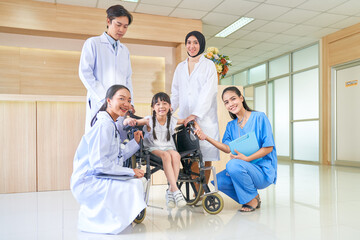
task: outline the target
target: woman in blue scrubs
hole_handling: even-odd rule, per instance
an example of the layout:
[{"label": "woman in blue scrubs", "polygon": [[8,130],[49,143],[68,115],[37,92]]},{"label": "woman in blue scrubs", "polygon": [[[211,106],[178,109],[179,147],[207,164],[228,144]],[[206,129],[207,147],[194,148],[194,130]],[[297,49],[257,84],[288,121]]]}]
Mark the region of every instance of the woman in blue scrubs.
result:
[{"label": "woman in blue scrubs", "polygon": [[[277,156],[271,126],[269,121],[265,114],[261,112],[253,111],[248,107],[244,98],[238,88],[233,86],[225,89],[222,94],[222,98],[226,108],[233,120],[228,123],[221,143],[211,138],[199,129],[196,132],[201,140],[206,140],[222,151],[230,154],[231,159],[226,165],[226,169],[217,174],[218,189],[226,194],[242,205],[241,212],[249,212],[261,207],[261,202],[258,189],[263,189],[276,182],[277,172]],[[251,155],[247,156],[236,150],[236,155],[230,153],[230,150],[229,143],[234,140],[250,132],[254,132],[260,149]]]}]

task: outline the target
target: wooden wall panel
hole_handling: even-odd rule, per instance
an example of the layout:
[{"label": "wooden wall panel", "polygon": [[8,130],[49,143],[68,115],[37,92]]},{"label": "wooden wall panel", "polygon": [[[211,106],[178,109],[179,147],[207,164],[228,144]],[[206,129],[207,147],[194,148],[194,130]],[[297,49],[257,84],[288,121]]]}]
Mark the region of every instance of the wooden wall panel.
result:
[{"label": "wooden wall panel", "polygon": [[184,43],[180,43],[182,44],[178,44],[175,51],[176,51],[176,64],[178,64],[183,61],[188,57],[186,48]]},{"label": "wooden wall panel", "polygon": [[[78,75],[78,69],[80,56],[80,52],[72,51],[49,50],[11,47],[0,47],[0,94],[15,93],[37,95],[53,95],[82,96],[86,96],[86,90]],[[130,56],[133,73],[132,77],[135,101],[142,103],[150,103],[152,96],[159,91],[165,91],[165,57],[136,56]]]},{"label": "wooden wall panel", "polygon": [[56,4],[56,6],[50,5],[49,4],[49,8],[55,9],[56,13],[56,31],[61,32],[69,32],[78,34],[91,35],[99,35],[106,30],[106,9],[93,8],[71,5]]},{"label": "wooden wall panel", "polygon": [[[4,32],[35,35],[85,39],[91,36],[96,36],[106,30],[106,10],[102,9],[41,2],[25,0],[0,0],[0,31]],[[183,42],[187,33],[194,30],[202,31],[202,25],[201,20],[186,19],[138,13],[132,13],[134,19],[126,35],[125,41],[130,42],[134,41],[135,43],[140,41],[144,44],[148,43],[153,45],[157,44],[167,46],[171,45],[174,46]]]},{"label": "wooden wall panel", "polygon": [[70,179],[72,172],[74,155],[84,131],[85,115],[85,103],[65,102],[38,102],[37,111],[37,137],[38,167],[38,191],[57,190],[64,190],[70,188]]},{"label": "wooden wall panel", "polygon": [[135,115],[143,117],[151,115],[151,99],[147,102],[149,103],[136,103],[135,101],[135,111],[136,111]]},{"label": "wooden wall panel", "polygon": [[39,29],[53,31],[56,29],[56,22],[53,20],[56,16],[56,8],[52,7],[47,3],[37,1],[19,0],[0,0],[0,26],[15,28],[34,30]]},{"label": "wooden wall panel", "polygon": [[0,144],[1,148],[0,155],[0,193],[32,192],[36,191],[36,106],[35,102],[22,102],[0,101]]},{"label": "wooden wall panel", "polygon": [[78,69],[80,56],[80,52],[36,49],[20,48],[20,66],[21,72],[20,83],[20,93],[23,94],[46,95],[66,95],[79,96],[86,95],[86,91],[78,76]]},{"label": "wooden wall panel", "polygon": [[331,138],[336,136],[331,136],[331,67],[336,65],[345,63],[360,59],[360,23],[326,36],[322,38],[322,58],[321,69],[322,73],[321,82],[321,129],[321,155],[322,157],[321,162],[324,164],[331,164]]},{"label": "wooden wall panel", "polygon": [[351,35],[328,44],[328,50],[330,54],[329,57],[329,66],[333,66],[340,63],[344,63],[352,61],[360,57],[360,49],[359,45],[360,41],[360,32],[357,34]]},{"label": "wooden wall panel", "polygon": [[150,103],[153,95],[160,91],[165,91],[165,58],[161,57],[134,56],[133,56],[130,57],[131,61],[133,74],[132,77],[134,93],[134,101],[142,103]]},{"label": "wooden wall panel", "polygon": [[0,46],[0,93],[16,94],[20,93],[20,67],[19,60],[20,56],[19,55],[20,49],[15,47],[4,47]]}]

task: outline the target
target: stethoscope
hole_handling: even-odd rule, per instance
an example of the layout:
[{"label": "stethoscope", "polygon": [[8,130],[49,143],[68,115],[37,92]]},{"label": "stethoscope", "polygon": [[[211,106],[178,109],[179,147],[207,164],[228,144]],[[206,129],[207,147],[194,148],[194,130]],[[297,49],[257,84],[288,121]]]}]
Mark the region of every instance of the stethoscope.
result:
[{"label": "stethoscope", "polygon": [[[121,143],[121,139],[118,140],[119,150],[118,156],[118,160],[119,162],[122,157],[121,154],[122,150]],[[116,140],[119,134],[119,139],[120,137],[120,132],[117,127],[115,122],[113,121],[111,122],[113,123],[115,130],[115,138]]]},{"label": "stethoscope", "polygon": [[[115,122],[113,121],[111,122],[113,123],[115,130],[115,138],[117,138],[118,134],[120,137],[120,133],[119,130],[118,130]],[[106,111],[104,112],[108,113],[111,118],[112,119],[111,115]]]},{"label": "stethoscope", "polygon": [[112,122],[115,128],[115,138],[117,138],[118,134],[120,137],[120,131],[118,130],[116,125],[115,122]]}]

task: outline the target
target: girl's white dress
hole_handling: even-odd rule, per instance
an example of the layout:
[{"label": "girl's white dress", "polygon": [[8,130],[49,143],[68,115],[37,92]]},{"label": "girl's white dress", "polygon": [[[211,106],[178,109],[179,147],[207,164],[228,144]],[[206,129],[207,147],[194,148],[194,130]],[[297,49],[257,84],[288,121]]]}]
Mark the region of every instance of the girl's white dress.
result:
[{"label": "girl's white dress", "polygon": [[144,128],[145,136],[143,141],[145,149],[151,152],[155,150],[160,150],[164,151],[171,150],[176,150],[175,144],[172,136],[174,133],[175,129],[177,125],[177,120],[176,118],[172,116],[170,120],[170,124],[169,128],[170,132],[170,141],[167,141],[167,132],[168,134],[167,126],[167,122],[163,125],[161,125],[156,119],[155,131],[157,139],[155,140],[153,136],[153,121],[152,116],[148,116],[144,118],[149,119],[150,131],[147,131],[147,127],[145,124]]}]

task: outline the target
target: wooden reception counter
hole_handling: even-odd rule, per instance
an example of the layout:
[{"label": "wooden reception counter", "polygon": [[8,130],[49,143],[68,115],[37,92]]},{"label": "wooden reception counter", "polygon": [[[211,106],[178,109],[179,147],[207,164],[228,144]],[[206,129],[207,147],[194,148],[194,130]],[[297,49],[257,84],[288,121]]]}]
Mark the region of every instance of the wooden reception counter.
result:
[{"label": "wooden reception counter", "polygon": [[72,161],[77,146],[84,132],[85,112],[85,96],[58,96],[36,95],[4,94],[0,94],[0,145],[2,150],[0,156],[0,193],[30,192],[37,191],[58,190],[69,189],[70,178],[72,170]]}]

